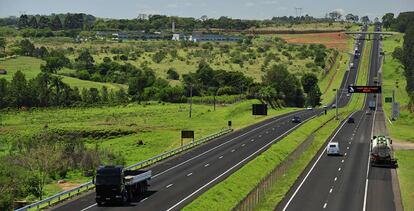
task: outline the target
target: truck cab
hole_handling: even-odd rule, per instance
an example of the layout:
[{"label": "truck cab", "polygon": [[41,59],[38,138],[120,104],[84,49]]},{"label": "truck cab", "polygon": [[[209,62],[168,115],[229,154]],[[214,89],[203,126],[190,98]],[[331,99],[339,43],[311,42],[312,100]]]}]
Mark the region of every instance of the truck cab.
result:
[{"label": "truck cab", "polygon": [[95,182],[96,190],[96,200],[98,204],[105,201],[110,202],[125,202],[126,200],[125,189],[125,185],[123,180],[124,176],[123,167],[121,166],[102,166],[97,170]]},{"label": "truck cab", "polygon": [[132,170],[124,169],[123,166],[101,166],[96,173],[95,185],[96,189],[96,201],[99,207],[104,203],[124,203],[132,200],[137,197],[141,194],[147,191],[148,186],[148,182],[151,178],[151,171],[139,170]]}]

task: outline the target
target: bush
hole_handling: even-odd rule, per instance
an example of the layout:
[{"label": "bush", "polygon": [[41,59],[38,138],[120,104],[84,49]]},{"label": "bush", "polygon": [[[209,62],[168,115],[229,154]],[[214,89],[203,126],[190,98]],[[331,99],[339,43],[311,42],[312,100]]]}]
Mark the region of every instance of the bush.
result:
[{"label": "bush", "polygon": [[175,80],[179,80],[179,75],[176,70],[175,68],[169,68],[167,71],[167,79]]}]

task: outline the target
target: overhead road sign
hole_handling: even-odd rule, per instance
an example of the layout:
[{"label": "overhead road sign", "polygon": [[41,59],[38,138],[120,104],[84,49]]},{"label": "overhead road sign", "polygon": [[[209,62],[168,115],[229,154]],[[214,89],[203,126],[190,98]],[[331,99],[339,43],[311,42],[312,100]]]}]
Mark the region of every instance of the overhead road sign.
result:
[{"label": "overhead road sign", "polygon": [[381,93],[381,86],[348,86],[348,93]]}]

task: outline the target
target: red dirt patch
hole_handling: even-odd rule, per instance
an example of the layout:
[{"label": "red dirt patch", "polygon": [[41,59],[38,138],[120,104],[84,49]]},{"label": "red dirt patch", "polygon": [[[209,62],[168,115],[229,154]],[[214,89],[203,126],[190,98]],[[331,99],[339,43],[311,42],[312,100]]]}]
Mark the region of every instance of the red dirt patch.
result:
[{"label": "red dirt patch", "polygon": [[326,47],[331,48],[335,48],[339,50],[348,50],[348,40],[350,37],[344,33],[342,32],[338,32],[340,33],[326,33],[304,34],[295,34],[277,35],[280,37],[285,40],[289,43],[313,44],[324,44]]}]

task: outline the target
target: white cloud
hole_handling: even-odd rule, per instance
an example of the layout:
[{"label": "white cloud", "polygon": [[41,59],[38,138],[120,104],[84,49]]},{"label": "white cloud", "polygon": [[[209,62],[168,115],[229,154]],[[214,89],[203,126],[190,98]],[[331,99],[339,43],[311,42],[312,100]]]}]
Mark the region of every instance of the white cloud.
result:
[{"label": "white cloud", "polygon": [[178,8],[178,5],[174,3],[170,3],[166,5],[168,6],[166,7],[171,8]]}]

